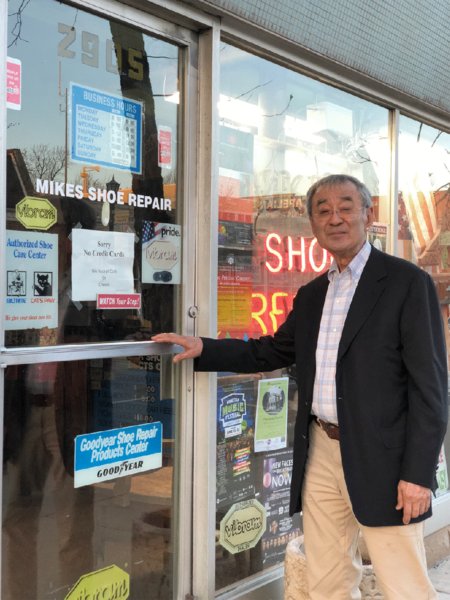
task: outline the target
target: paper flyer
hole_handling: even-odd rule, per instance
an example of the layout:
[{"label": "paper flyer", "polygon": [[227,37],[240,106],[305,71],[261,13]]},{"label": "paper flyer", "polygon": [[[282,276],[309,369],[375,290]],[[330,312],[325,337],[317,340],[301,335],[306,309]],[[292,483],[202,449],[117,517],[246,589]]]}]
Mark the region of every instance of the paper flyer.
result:
[{"label": "paper flyer", "polygon": [[287,543],[300,535],[299,522],[299,515],[289,516],[289,510],[293,460],[292,455],[292,449],[274,451],[265,455],[263,462],[263,470],[262,489],[260,499],[266,509],[267,517],[267,527],[261,541],[261,555],[263,567],[267,567],[283,561]]},{"label": "paper flyer", "polygon": [[255,433],[254,446],[255,452],[260,452],[284,448],[287,446],[287,427],[288,377],[260,380],[258,383],[258,393],[255,426]]},{"label": "paper flyer", "polygon": [[80,229],[72,229],[72,301],[96,301],[97,294],[114,293],[134,293],[133,273],[134,251],[134,233],[115,232]]},{"label": "paper flyer", "polygon": [[253,382],[237,382],[218,385],[217,404],[216,492],[216,499],[217,509],[227,508],[234,502],[254,497],[255,493],[255,465],[252,451],[253,445],[255,405],[255,398]]}]

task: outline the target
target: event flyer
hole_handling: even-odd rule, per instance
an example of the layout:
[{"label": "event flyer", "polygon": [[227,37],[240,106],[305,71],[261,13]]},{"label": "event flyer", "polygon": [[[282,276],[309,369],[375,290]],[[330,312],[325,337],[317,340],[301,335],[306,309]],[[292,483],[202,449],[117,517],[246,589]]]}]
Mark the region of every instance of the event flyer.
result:
[{"label": "event flyer", "polygon": [[255,448],[255,452],[260,452],[285,448],[287,444],[287,425],[288,403],[288,377],[260,380],[258,381],[258,391],[254,442]]},{"label": "event flyer", "polygon": [[268,453],[264,459],[261,501],[266,509],[267,519],[267,527],[261,541],[261,557],[263,566],[268,566],[284,560],[285,549],[288,542],[300,535],[298,515],[289,516],[290,487],[292,475],[292,450],[281,450],[274,452]]},{"label": "event flyer", "polygon": [[217,399],[217,469],[216,498],[218,508],[227,507],[236,502],[253,497],[255,493],[255,486],[254,463],[252,452],[253,443],[255,406],[253,382],[219,384]]}]

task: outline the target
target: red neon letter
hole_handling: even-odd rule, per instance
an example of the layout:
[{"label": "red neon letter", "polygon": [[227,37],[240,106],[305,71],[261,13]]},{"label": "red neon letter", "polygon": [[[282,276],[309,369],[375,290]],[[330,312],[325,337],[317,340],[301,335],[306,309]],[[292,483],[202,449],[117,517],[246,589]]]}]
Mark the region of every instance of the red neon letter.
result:
[{"label": "red neon letter", "polygon": [[252,298],[259,298],[261,301],[261,309],[257,312],[251,312],[252,319],[256,320],[260,326],[262,331],[263,335],[266,335],[268,330],[264,322],[261,318],[261,315],[265,313],[267,309],[267,300],[265,296],[261,293],[256,293],[252,293]]},{"label": "red neon letter", "polygon": [[274,333],[278,328],[278,323],[275,315],[282,315],[286,312],[277,308],[277,298],[282,297],[286,297],[289,295],[285,292],[276,292],[272,294],[272,299],[271,303],[272,307],[269,315],[271,319]]},{"label": "red neon letter", "polygon": [[278,257],[278,266],[272,266],[267,260],[265,263],[267,269],[273,273],[277,273],[281,270],[283,262],[283,258],[281,254],[277,251],[271,248],[270,245],[271,240],[274,239],[279,244],[281,244],[281,238],[277,233],[272,233],[267,236],[265,245],[268,252]]},{"label": "red neon letter", "polygon": [[322,271],[325,267],[326,263],[328,259],[328,255],[326,251],[322,248],[322,255],[323,259],[321,265],[319,266],[316,265],[314,257],[314,252],[313,254],[314,247],[317,243],[317,239],[315,238],[314,238],[311,243],[309,249],[309,260],[311,267],[314,271],[318,273]]},{"label": "red neon letter", "polygon": [[290,272],[293,268],[294,263],[293,256],[301,256],[301,269],[300,267],[301,272],[305,272],[305,241],[303,237],[300,238],[300,250],[293,250],[293,241],[291,236],[287,236],[288,242],[288,269]]}]

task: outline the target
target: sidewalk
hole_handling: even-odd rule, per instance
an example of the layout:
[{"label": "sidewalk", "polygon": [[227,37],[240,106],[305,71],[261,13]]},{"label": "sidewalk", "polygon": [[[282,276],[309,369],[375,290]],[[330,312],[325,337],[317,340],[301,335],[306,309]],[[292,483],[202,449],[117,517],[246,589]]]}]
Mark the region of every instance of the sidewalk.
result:
[{"label": "sidewalk", "polygon": [[439,600],[450,600],[450,557],[442,561],[435,566],[430,569],[429,572],[430,578],[435,588],[438,593]]}]

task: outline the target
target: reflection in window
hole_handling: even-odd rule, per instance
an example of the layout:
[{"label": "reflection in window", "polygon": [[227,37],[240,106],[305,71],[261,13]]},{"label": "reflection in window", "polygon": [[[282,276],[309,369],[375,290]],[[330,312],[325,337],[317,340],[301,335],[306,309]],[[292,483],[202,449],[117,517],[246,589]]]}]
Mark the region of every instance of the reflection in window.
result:
[{"label": "reflection in window", "polygon": [[[363,180],[372,192],[376,222],[369,238],[378,246],[387,249],[389,226],[389,173],[388,114],[387,110],[242,51],[227,44],[221,44],[220,118],[218,269],[218,336],[248,338],[274,333],[287,316],[298,288],[329,268],[331,257],[317,243],[312,234],[305,206],[305,192],[318,178],[331,173],[347,173]],[[221,588],[282,562],[287,542],[299,534],[300,519],[288,517],[288,504],[293,434],[297,397],[295,382],[290,371],[254,376],[236,376],[224,373],[219,377],[217,404],[217,452],[216,529],[223,532],[232,510],[238,502],[260,501],[267,513],[267,527],[253,547],[236,553],[230,552],[230,544],[221,537],[216,553],[216,587]],[[255,452],[255,424],[263,397],[259,392],[263,379],[287,376],[288,442],[275,451]],[[235,409],[231,425],[225,418],[225,410],[231,403]]]},{"label": "reflection in window", "polygon": [[[450,320],[450,212],[450,134],[401,115],[400,123],[399,154],[398,240],[399,255],[414,262],[431,274],[436,284],[441,304],[442,315],[446,328],[447,348],[450,348],[449,324]],[[439,459],[437,475],[438,488],[437,495],[448,493],[449,487],[447,460],[450,455],[450,435],[447,434]]]},{"label": "reflection in window", "polygon": [[9,6],[9,32],[8,69],[20,92],[8,105],[7,156],[7,243],[8,295],[6,307],[6,342],[8,346],[37,345],[90,341],[115,341],[163,330],[175,330],[175,303],[181,283],[181,212],[176,195],[179,90],[178,83],[178,48],[129,26],[86,13],[53,0],[10,1]]}]

